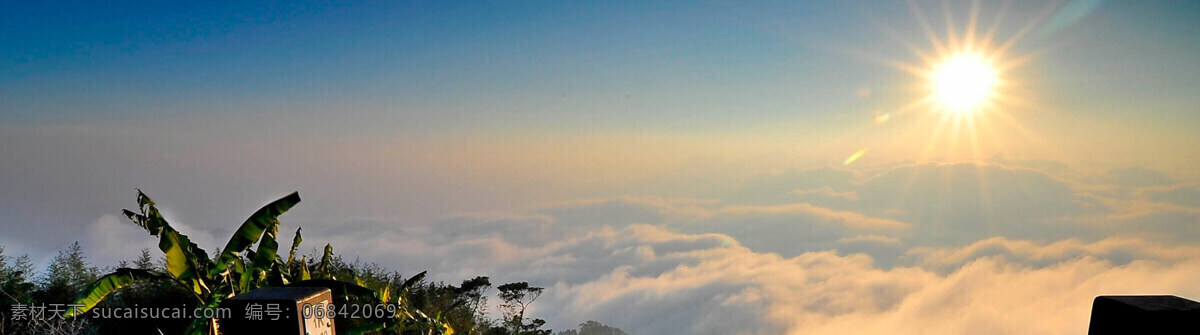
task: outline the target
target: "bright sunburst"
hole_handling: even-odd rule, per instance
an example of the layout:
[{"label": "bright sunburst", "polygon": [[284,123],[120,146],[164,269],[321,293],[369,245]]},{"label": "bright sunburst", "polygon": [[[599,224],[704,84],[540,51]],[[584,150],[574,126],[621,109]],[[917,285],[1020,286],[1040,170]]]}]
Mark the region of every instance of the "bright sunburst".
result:
[{"label": "bright sunburst", "polygon": [[[1004,7],[988,13],[993,17],[988,25],[980,26],[981,1],[971,2],[964,21],[958,21],[950,2],[942,2],[942,20],[928,20],[924,10],[915,2],[909,1],[909,8],[925,40],[912,40],[913,34],[896,30],[883,26],[883,32],[901,44],[915,59],[904,60],[863,54],[869,59],[877,61],[912,75],[916,80],[904,87],[911,89],[911,100],[877,112],[873,122],[876,127],[890,127],[888,120],[910,120],[915,122],[903,130],[904,138],[925,142],[918,159],[926,160],[932,157],[977,160],[1003,153],[1013,140],[1036,141],[1036,136],[1022,127],[1014,115],[1038,109],[1029,98],[1031,92],[1024,88],[1016,69],[1033,59],[1032,54],[1013,55],[1013,46],[1034,28],[1039,19],[1030,20],[1022,27],[1001,28]],[[845,165],[855,161],[866,150],[861,150],[846,160]]]},{"label": "bright sunburst", "polygon": [[[884,28],[884,32],[905,47],[916,59],[908,60],[882,58],[884,63],[912,75],[914,80],[910,87],[911,100],[876,114],[874,125],[881,128],[892,119],[910,119],[912,123],[892,123],[908,125],[899,136],[885,132],[889,144],[900,143],[897,148],[916,147],[921,151],[915,160],[983,161],[999,155],[1003,157],[1008,145],[1016,141],[1037,141],[1037,135],[1025,130],[1013,115],[1038,109],[1027,98],[1030,94],[1023,87],[1019,74],[1012,71],[1032,59],[1032,55],[1013,55],[1013,46],[1034,28],[1039,19],[1034,19],[1019,29],[1000,29],[1004,8],[991,12],[994,16],[989,25],[980,29],[981,1],[971,1],[964,24],[956,24],[955,11],[950,2],[942,1],[942,24],[938,27],[926,17],[924,10],[913,0],[907,3],[927,41],[912,41],[913,34]],[[977,198],[983,212],[993,211],[990,187],[983,177],[979,179]],[[844,160],[843,165],[849,165],[862,158],[869,148],[863,148]],[[976,176],[982,176],[984,165],[978,164]],[[1002,31],[1012,31],[1002,38],[996,36]],[[915,171],[909,182],[917,180]],[[910,183],[905,188],[920,187]]]},{"label": "bright sunburst", "polygon": [[929,74],[929,81],[931,94],[943,110],[953,113],[973,113],[988,105],[993,97],[998,79],[997,72],[992,64],[983,55],[972,53],[961,53],[947,57],[934,67]]}]

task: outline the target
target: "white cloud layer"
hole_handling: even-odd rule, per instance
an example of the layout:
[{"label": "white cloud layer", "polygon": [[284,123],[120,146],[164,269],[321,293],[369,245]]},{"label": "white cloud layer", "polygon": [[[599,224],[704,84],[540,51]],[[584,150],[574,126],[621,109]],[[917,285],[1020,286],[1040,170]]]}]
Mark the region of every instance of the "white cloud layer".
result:
[{"label": "white cloud layer", "polygon": [[[1193,237],[1200,236],[1195,188],[1149,170],[1126,170],[1089,177],[1058,164],[997,161],[988,163],[900,164],[874,171],[846,171],[828,168],[766,176],[746,182],[741,190],[724,199],[685,199],[641,196],[569,201],[520,212],[454,215],[426,223],[362,217],[329,227],[305,228],[309,248],[331,241],[337,252],[411,272],[429,270],[433,279],[453,282],[478,275],[492,275],[494,282],[526,281],[548,288],[530,313],[562,330],[585,320],[599,320],[637,334],[835,334],[858,333],[921,334],[1064,334],[1086,332],[1092,298],[1104,294],[1171,294],[1200,299],[1200,246]],[[98,245],[127,244],[126,239],[100,235]],[[100,220],[98,231],[108,231],[109,220]]]}]

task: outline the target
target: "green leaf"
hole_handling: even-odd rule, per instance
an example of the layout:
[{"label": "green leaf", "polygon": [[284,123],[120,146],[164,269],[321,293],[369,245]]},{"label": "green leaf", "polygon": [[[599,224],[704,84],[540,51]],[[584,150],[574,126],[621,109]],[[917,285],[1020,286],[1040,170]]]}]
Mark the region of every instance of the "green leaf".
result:
[{"label": "green leaf", "polygon": [[283,270],[283,266],[281,262],[277,262],[271,265],[271,269],[267,273],[267,287],[276,287],[285,286],[289,284],[291,280],[285,274]]},{"label": "green leaf", "polygon": [[189,251],[186,245],[193,245],[188,237],[175,231],[168,226],[162,232],[160,239],[159,248],[164,252],[167,264],[167,269],[172,276],[179,280],[190,284],[190,288],[194,293],[202,295],[206,294],[208,289],[206,284],[200,277],[198,279],[195,258],[198,257]]},{"label": "green leaf", "polygon": [[[315,279],[293,283],[288,287],[324,287],[330,289],[333,297],[332,303],[336,306],[362,305],[371,306],[382,303],[380,299],[378,292],[369,288],[343,281],[324,279]],[[335,326],[339,334],[361,334],[386,328],[400,321],[394,317],[376,318],[372,317],[366,318],[335,318]]]},{"label": "green leaf", "polygon": [[381,301],[388,302],[390,302],[391,298],[390,285],[386,284],[388,283],[383,283],[378,291],[377,289],[377,291],[379,295]]},{"label": "green leaf", "polygon": [[243,276],[251,275],[253,279],[251,284],[254,288],[259,287],[259,282],[265,277],[267,272],[278,257],[277,255],[278,247],[278,243],[276,239],[277,226],[273,226],[264,231],[258,245],[258,249],[254,253],[249,267]]},{"label": "green leaf", "polygon": [[229,286],[234,295],[246,291],[246,283],[241,281],[246,270],[245,262],[242,258],[238,257],[231,262],[232,266],[228,270],[226,276],[222,278],[221,282]]},{"label": "green leaf", "polygon": [[301,200],[297,191],[270,203],[252,214],[231,237],[218,257],[216,265],[209,273],[214,276],[224,271],[229,263],[239,256],[241,252],[248,250],[254,242],[259,239],[268,228],[276,229],[279,224],[277,217],[285,212]]},{"label": "green leaf", "polygon": [[401,285],[400,290],[404,292],[409,290],[426,276],[427,272],[423,271],[415,275],[407,280]]},{"label": "green leaf", "polygon": [[327,244],[324,249],[324,253],[320,262],[317,269],[317,278],[322,279],[335,279],[333,275],[330,273],[331,269],[330,270],[332,259],[333,253],[333,249],[331,244]]},{"label": "green leaf", "polygon": [[295,234],[286,264],[290,267],[294,260],[295,253],[302,241],[301,233],[301,229],[302,228],[298,227]]},{"label": "green leaf", "polygon": [[300,272],[299,276],[299,280],[308,280],[312,279],[310,274],[308,268],[306,257],[302,255],[302,259],[299,268]]},{"label": "green leaf", "polygon": [[161,215],[154,215],[153,217],[146,215],[151,210],[154,214],[158,214],[153,202],[141,189],[137,189],[138,193],[137,200],[139,207],[139,211],[143,214],[137,214],[127,209],[122,212],[138,225],[146,229],[152,235],[158,236],[163,226],[167,225],[165,220],[162,219]]},{"label": "green leaf", "polygon": [[164,219],[152,200],[138,189],[138,198],[140,214],[128,210],[124,210],[125,215],[136,224],[144,228],[153,235],[160,237],[159,249],[164,252],[167,263],[167,270],[177,280],[187,284],[192,291],[200,296],[208,293],[209,289],[207,282],[209,277],[203,276],[212,265],[206,253],[195,244],[185,235],[177,231]]},{"label": "green leaf", "polygon": [[184,334],[191,335],[217,335],[215,327],[214,319],[196,318],[190,323]]},{"label": "green leaf", "polygon": [[98,279],[83,290],[82,295],[73,303],[81,306],[77,309],[70,309],[64,312],[63,316],[68,318],[85,313],[107,297],[110,294],[120,289],[142,281],[157,280],[173,280],[172,276],[156,271],[124,268],[120,268],[115,271]]}]

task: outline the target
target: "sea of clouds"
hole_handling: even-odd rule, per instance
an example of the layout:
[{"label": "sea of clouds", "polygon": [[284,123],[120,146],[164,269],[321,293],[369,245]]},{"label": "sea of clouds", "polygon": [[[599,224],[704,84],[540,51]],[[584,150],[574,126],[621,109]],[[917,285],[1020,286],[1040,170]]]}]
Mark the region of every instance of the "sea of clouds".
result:
[{"label": "sea of clouds", "polygon": [[[829,168],[796,170],[749,179],[723,200],[637,196],[561,201],[524,211],[454,215],[423,224],[365,217],[305,230],[306,241],[332,242],[338,253],[412,272],[428,269],[434,279],[451,283],[478,275],[490,275],[495,283],[522,281],[547,288],[528,315],[549,320],[551,328],[564,329],[586,320],[597,320],[636,334],[802,334],[888,333],[911,334],[1058,334],[1086,332],[1092,299],[1101,294],[1171,294],[1200,299],[1200,197],[1200,189],[1149,169],[1127,169],[1083,174],[1057,162],[992,160],[983,163],[898,163],[860,170]],[[92,245],[129,247],[146,238],[115,231],[115,216],[94,222]],[[196,231],[196,239],[218,241],[217,235]]]}]

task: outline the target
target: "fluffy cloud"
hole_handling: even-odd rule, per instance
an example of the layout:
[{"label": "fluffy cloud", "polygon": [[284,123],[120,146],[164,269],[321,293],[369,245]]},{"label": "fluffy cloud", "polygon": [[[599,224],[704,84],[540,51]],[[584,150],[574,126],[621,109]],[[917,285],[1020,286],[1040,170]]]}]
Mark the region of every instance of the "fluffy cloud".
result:
[{"label": "fluffy cloud", "polygon": [[1174,263],[1183,262],[1193,258],[1200,253],[1200,246],[1187,245],[1177,246],[1168,246],[1151,243],[1142,237],[1118,236],[1091,243],[1085,243],[1077,239],[1066,239],[1043,244],[1022,240],[1011,240],[1003,238],[990,238],[959,248],[948,249],[918,246],[910,249],[905,253],[904,257],[908,263],[925,268],[952,271],[980,258],[998,257],[1030,267],[1042,268],[1068,261],[1084,258],[1095,258],[1118,265],[1124,265],[1139,260],[1150,260]]},{"label": "fluffy cloud", "polygon": [[784,205],[754,206],[730,206],[700,211],[698,216],[666,223],[666,226],[682,232],[697,233],[719,233],[731,236],[755,251],[776,253],[786,256],[793,256],[807,251],[828,250],[837,247],[841,239],[867,234],[904,234],[911,226],[903,222],[815,206],[803,203]]},{"label": "fluffy cloud", "polygon": [[[992,238],[959,248],[914,247],[905,255],[911,264],[882,269],[865,254],[840,255],[832,251],[812,251],[789,257],[753,251],[727,235],[678,233],[663,227],[635,223],[619,229],[604,228],[538,248],[523,249],[502,262],[491,262],[474,270],[493,275],[498,280],[526,280],[549,288],[531,313],[564,328],[585,319],[598,319],[636,333],[762,334],[922,333],[1047,334],[1081,332],[1086,328],[1091,299],[1098,294],[1169,293],[1195,297],[1200,293],[1192,284],[1200,275],[1190,270],[1200,263],[1194,256],[1199,249],[1189,246],[1165,247],[1134,237],[1111,238],[1089,243],[1073,239],[1046,243]],[[457,255],[485,256],[474,251]]]},{"label": "fluffy cloud", "polygon": [[[149,249],[153,255],[158,253],[158,240],[143,229],[124,218],[111,215],[104,215],[86,226],[84,235],[88,238],[80,243],[87,248],[90,264],[113,265],[121,261],[133,260],[140,256],[143,249]],[[177,230],[187,236],[193,243],[210,252],[224,245],[225,240],[217,237],[211,232],[194,228],[182,222],[172,221],[171,225]],[[166,217],[170,217],[170,213],[166,213]]]},{"label": "fluffy cloud", "polygon": [[495,282],[527,281],[548,289],[529,313],[561,329],[592,318],[634,333],[755,334],[829,334],[864,333],[937,334],[1081,333],[1086,330],[1091,299],[1100,294],[1174,294],[1196,298],[1200,292],[1193,284],[1200,279],[1200,245],[1188,240],[1199,228],[1193,188],[1141,172],[1119,172],[1090,177],[1055,164],[994,161],[989,163],[899,164],[875,170],[849,171],[826,168],[765,176],[745,183],[743,190],[721,199],[683,199],[643,196],[570,201],[544,205],[526,211],[453,215],[427,222],[385,218],[353,218],[338,225],[305,230],[311,248],[330,241],[338,252],[409,272],[429,270],[432,279],[451,282],[479,275],[491,275]]},{"label": "fluffy cloud", "polygon": [[1103,241],[1088,245],[1070,241],[1043,245],[1024,241],[1009,241],[1017,248],[1046,264],[1032,267],[1019,257],[973,253],[974,247],[937,251],[958,256],[960,264],[945,274],[922,266],[898,267],[886,271],[872,266],[870,258],[862,255],[839,256],[831,252],[810,252],[787,259],[734,246],[693,252],[686,257],[699,259],[693,264],[684,265],[656,276],[631,276],[633,266],[616,268],[610,273],[582,285],[554,285],[553,305],[572,307],[551,315],[569,319],[600,315],[639,333],[765,334],[770,333],[839,334],[851,333],[952,334],[970,333],[989,334],[1029,333],[1034,334],[1080,333],[1086,329],[1091,299],[1098,294],[1168,292],[1194,297],[1200,292],[1189,284],[1200,276],[1189,268],[1200,264],[1194,258],[1180,257],[1181,250],[1118,264],[1102,258],[1129,241]]}]

